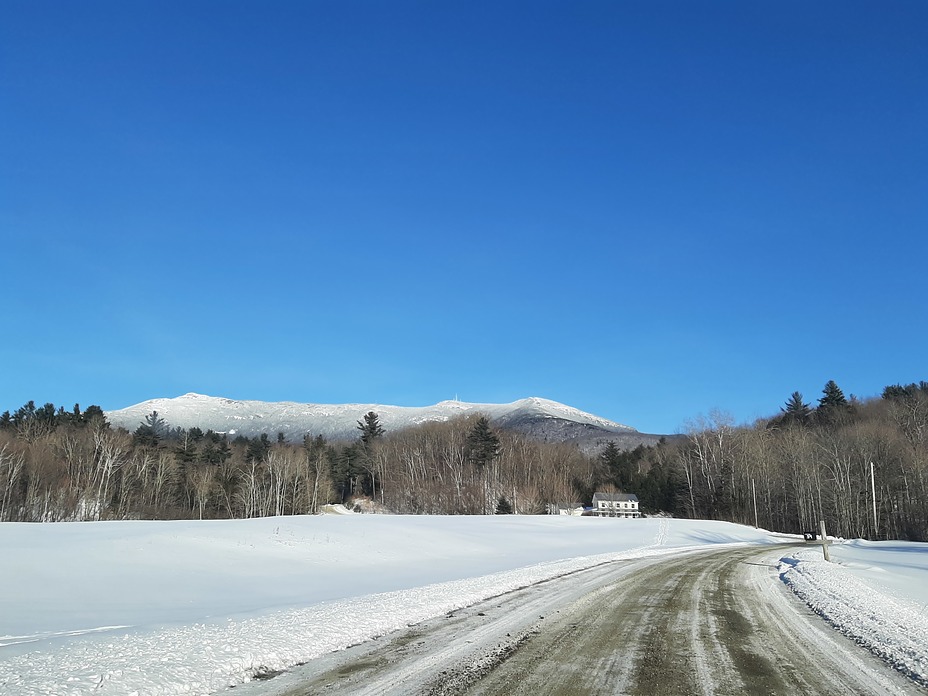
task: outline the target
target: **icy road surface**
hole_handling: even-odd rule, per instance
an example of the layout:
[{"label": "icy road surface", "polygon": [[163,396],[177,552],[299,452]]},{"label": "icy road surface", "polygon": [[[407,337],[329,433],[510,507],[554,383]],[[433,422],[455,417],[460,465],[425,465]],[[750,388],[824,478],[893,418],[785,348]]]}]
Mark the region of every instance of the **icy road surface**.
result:
[{"label": "icy road surface", "polygon": [[729,548],[657,558],[611,562],[512,592],[349,650],[320,658],[277,678],[236,689],[237,696],[293,696],[313,694],[351,694],[355,696],[478,694],[482,695],[603,693],[610,694],[902,694],[926,692],[883,662],[838,634],[798,601],[778,577],[778,560],[792,548]]}]

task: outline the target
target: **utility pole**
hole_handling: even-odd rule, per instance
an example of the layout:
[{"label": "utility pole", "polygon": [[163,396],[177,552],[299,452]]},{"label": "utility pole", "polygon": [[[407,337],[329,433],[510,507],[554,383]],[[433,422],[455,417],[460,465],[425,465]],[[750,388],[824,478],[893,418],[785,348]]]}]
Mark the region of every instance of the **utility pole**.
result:
[{"label": "utility pole", "polygon": [[877,509],[875,491],[874,465],[871,460],[870,464],[871,484],[873,514],[874,534],[875,539],[878,535]]},{"label": "utility pole", "polygon": [[754,512],[755,524],[755,528],[759,528],[758,521],[757,505],[756,498],[756,494],[755,481],[752,476],[752,491]]}]

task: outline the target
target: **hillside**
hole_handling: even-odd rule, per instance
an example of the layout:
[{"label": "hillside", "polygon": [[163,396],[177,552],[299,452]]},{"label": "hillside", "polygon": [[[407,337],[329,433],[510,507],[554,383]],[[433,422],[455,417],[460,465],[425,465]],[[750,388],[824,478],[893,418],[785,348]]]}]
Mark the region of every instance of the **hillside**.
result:
[{"label": "hillside", "polygon": [[333,405],[285,402],[244,401],[189,393],[179,397],[154,399],[122,409],[107,412],[106,416],[111,423],[133,431],[155,410],[169,427],[196,428],[237,436],[254,437],[263,433],[271,435],[281,432],[288,441],[301,441],[305,434],[321,435],[330,440],[354,440],[357,436],[357,422],[368,412],[376,412],[386,431],[397,431],[427,422],[442,422],[460,416],[478,413],[486,415],[496,427],[519,432],[540,441],[577,443],[583,450],[595,449],[611,439],[624,448],[656,442],[659,436],[640,433],[635,429],[547,399],[532,397],[505,404],[470,403],[448,400],[426,407],[408,407],[374,404],[351,404]]}]

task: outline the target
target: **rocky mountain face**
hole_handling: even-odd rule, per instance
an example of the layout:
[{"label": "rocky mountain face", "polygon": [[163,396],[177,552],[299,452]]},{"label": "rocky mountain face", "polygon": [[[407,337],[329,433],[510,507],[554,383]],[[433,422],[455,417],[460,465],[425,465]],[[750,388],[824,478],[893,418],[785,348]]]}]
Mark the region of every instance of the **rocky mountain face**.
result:
[{"label": "rocky mountain face", "polygon": [[586,451],[595,450],[612,440],[622,449],[656,443],[660,436],[641,433],[629,426],[613,422],[554,401],[533,397],[506,404],[484,404],[448,401],[425,407],[407,407],[373,404],[326,405],[283,402],[241,401],[190,393],[179,397],[149,400],[136,405],[106,413],[109,422],[133,431],[155,410],[169,427],[198,428],[238,436],[254,437],[264,433],[274,437],[281,432],[288,441],[301,441],[305,434],[321,435],[330,440],[352,440],[358,437],[357,423],[367,413],[373,411],[386,431],[397,431],[426,422],[445,421],[458,416],[479,413],[487,416],[495,427],[515,431],[537,440],[575,443]]}]

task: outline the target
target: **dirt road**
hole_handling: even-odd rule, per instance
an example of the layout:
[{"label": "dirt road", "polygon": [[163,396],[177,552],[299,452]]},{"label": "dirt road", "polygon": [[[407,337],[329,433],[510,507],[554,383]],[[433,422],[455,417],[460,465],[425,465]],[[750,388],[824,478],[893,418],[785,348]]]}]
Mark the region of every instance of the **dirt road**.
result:
[{"label": "dirt road", "polygon": [[775,561],[788,550],[781,548],[740,547],[678,556],[607,564],[501,596],[462,611],[418,625],[409,630],[324,657],[261,685],[259,693],[283,696],[322,694],[442,696],[446,695],[579,694],[854,694],[927,693],[875,658],[834,632],[790,595],[776,576]]}]

